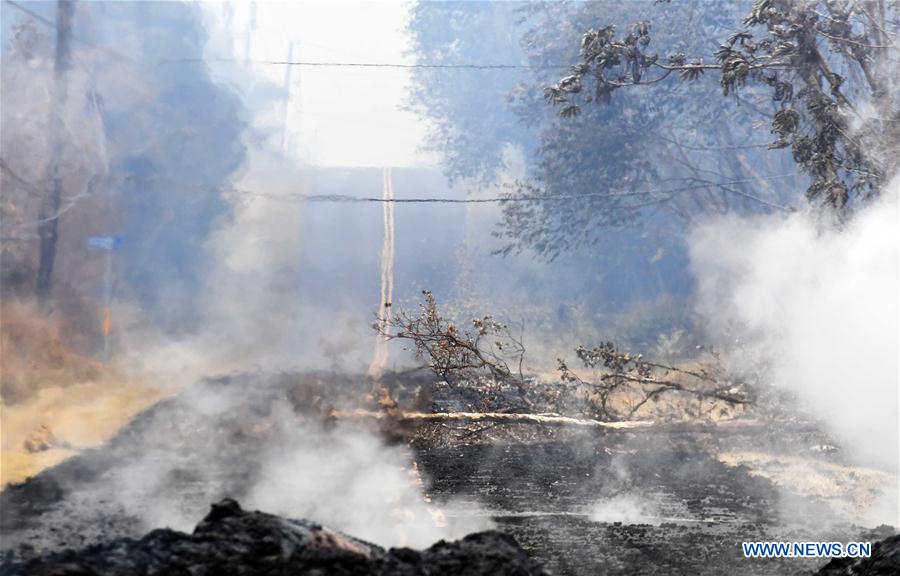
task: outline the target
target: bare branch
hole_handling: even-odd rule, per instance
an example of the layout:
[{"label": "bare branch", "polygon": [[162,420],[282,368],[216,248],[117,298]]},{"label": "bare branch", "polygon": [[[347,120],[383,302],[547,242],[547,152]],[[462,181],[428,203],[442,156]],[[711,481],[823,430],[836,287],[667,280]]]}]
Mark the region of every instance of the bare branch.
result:
[{"label": "bare branch", "polygon": [[[514,337],[505,324],[497,322],[487,315],[472,321],[473,330],[463,330],[442,317],[432,292],[425,291],[417,316],[402,310],[392,312],[384,325],[374,325],[386,338],[412,341],[417,358],[426,362],[429,368],[453,391],[475,393],[480,399],[475,403],[486,412],[501,408],[514,411],[518,402],[529,411],[541,410],[557,413],[576,411],[610,421],[630,419],[649,401],[655,401],[665,393],[685,394],[704,399],[715,399],[734,406],[753,402],[744,387],[728,379],[717,362],[690,369],[647,361],[642,356],[619,351],[613,343],[605,342],[593,348],[579,347],[574,351],[584,365],[596,374],[587,380],[570,369],[564,360],[558,359],[559,381],[547,382],[525,376],[521,370],[525,351],[521,336]],[[616,397],[640,398],[627,413],[613,404]],[[510,359],[518,363],[518,374],[514,374],[510,368]],[[516,396],[510,396],[505,390],[516,390]]]}]

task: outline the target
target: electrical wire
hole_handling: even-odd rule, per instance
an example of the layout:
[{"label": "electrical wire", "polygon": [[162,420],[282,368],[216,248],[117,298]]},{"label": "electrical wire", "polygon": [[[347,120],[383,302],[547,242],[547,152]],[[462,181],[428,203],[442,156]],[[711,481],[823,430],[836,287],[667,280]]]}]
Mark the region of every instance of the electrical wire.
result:
[{"label": "electrical wire", "polygon": [[[733,189],[727,187],[761,181],[779,180],[798,176],[797,172],[769,176],[748,178],[722,182],[706,182],[665,189],[655,189],[644,191],[596,192],[580,194],[572,194],[544,195],[540,194],[522,195],[508,194],[484,198],[401,198],[363,197],[341,194],[311,194],[301,193],[277,194],[233,188],[227,192],[236,195],[259,198],[287,203],[305,202],[357,203],[458,204],[515,203],[527,202],[575,200],[587,198],[608,198],[641,197],[657,195],[663,196],[688,191],[714,187],[734,192]],[[789,211],[790,207],[776,204],[746,195],[771,207]]]},{"label": "electrical wire", "polygon": [[[675,193],[711,187],[715,187],[735,193],[730,186],[764,180],[772,180],[795,176],[795,173],[765,177],[752,178],[717,183],[712,182],[660,190],[551,195],[515,195],[509,194],[486,198],[402,198],[360,197],[337,194],[315,194],[295,193],[283,195],[236,189],[231,189],[229,193],[284,202],[394,203],[482,204],[490,203],[526,202],[556,200],[572,200],[588,198],[618,198],[632,196],[670,195]],[[535,69],[569,69],[568,65],[473,64],[457,64],[350,62],[331,61],[327,62],[283,60],[249,60],[251,63],[290,66],[414,69],[518,70]],[[228,58],[184,58],[180,59],[160,59],[159,63],[217,63],[221,62],[242,63],[248,60]],[[56,27],[53,22],[12,0],[3,0],[7,4],[18,9],[46,25]],[[782,206],[745,195],[772,207],[790,211],[790,207]],[[87,44],[98,47],[89,41],[77,39]]]},{"label": "electrical wire", "polygon": [[21,11],[44,24],[51,27],[55,28],[56,24],[50,20],[31,10],[12,0],[3,0],[8,4],[13,7]]},{"label": "electrical wire", "polygon": [[[332,61],[307,61],[225,58],[174,58],[156,60],[161,64],[194,63],[248,63],[271,65],[311,67],[342,67],[365,68],[412,69],[458,69],[481,70],[519,70],[542,69],[569,69],[571,65],[535,65],[495,63],[483,64],[466,63],[462,64],[420,63],[350,62]],[[2,0],[7,4],[19,10],[47,26],[55,28],[55,23],[50,20],[12,0]],[[118,58],[129,58],[110,48],[102,48],[91,41],[73,36],[74,40],[92,47],[109,51]]]},{"label": "electrical wire", "polygon": [[415,69],[460,69],[483,70],[517,70],[540,69],[569,69],[570,65],[537,65],[503,64],[469,64],[404,63],[360,62],[316,61],[269,60],[222,58],[185,58],[181,59],[160,59],[160,63],[219,63],[223,62],[230,63],[249,62],[258,64],[313,67],[341,67],[374,68]]}]

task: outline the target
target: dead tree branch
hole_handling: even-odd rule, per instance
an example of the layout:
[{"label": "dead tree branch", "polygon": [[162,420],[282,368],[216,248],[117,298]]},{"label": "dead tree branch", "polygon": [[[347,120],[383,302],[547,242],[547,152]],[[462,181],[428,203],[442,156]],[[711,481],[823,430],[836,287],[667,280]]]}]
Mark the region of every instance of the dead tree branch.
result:
[{"label": "dead tree branch", "polygon": [[424,302],[419,304],[419,314],[413,314],[403,310],[393,313],[380,325],[374,327],[388,340],[400,339],[412,341],[417,359],[425,361],[430,369],[450,388],[457,388],[462,382],[488,384],[493,382],[496,394],[505,386],[512,386],[518,391],[521,401],[528,407],[532,406],[529,390],[521,375],[517,376],[510,367],[510,363],[517,366],[521,374],[521,362],[525,352],[521,337],[514,336],[506,325],[497,322],[489,315],[472,320],[472,329],[464,329],[445,319],[439,311],[433,294],[427,290],[423,292]]},{"label": "dead tree branch", "polygon": [[[585,380],[572,371],[563,359],[558,359],[558,367],[562,380],[585,390],[599,417],[613,420],[634,418],[638,411],[650,401],[657,401],[664,393],[677,392],[692,395],[700,399],[716,399],[731,405],[747,404],[752,402],[743,386],[730,381],[724,374],[717,356],[713,353],[714,363],[703,365],[698,369],[694,370],[647,361],[641,354],[635,355],[618,350],[611,341],[590,349],[580,345],[576,350],[576,354],[586,368],[597,371],[593,379]],[[639,392],[641,397],[626,413],[619,412],[610,405],[610,395],[627,388]]]},{"label": "dead tree branch", "polygon": [[[506,326],[487,315],[471,321],[472,329],[463,329],[442,317],[432,292],[424,291],[424,299],[417,314],[402,310],[392,312],[385,321],[375,326],[387,339],[411,340],[416,357],[427,365],[449,389],[458,393],[468,393],[469,406],[476,409],[478,414],[507,414],[508,418],[541,419],[540,413],[567,414],[587,415],[605,423],[634,420],[643,407],[667,394],[680,394],[694,397],[700,401],[713,400],[733,406],[751,403],[751,399],[744,385],[729,380],[714,353],[711,362],[697,364],[695,368],[672,366],[646,360],[643,356],[619,351],[611,341],[592,348],[580,346],[574,352],[593,376],[586,378],[571,370],[563,359],[558,359],[559,382],[547,382],[524,376],[521,368],[525,353],[522,336],[514,336]],[[531,414],[509,414],[526,411]],[[516,373],[510,365],[519,367]]]}]

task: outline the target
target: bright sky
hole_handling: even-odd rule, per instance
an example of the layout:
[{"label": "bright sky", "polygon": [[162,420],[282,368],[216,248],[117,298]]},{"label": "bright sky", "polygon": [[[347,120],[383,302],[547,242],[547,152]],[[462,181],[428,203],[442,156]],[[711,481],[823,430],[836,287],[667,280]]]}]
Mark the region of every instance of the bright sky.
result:
[{"label": "bright sky", "polygon": [[[403,69],[327,67],[296,67],[291,68],[291,101],[287,116],[287,150],[299,159],[325,166],[430,166],[435,164],[435,157],[418,151],[426,129],[418,117],[401,109],[404,103],[409,72]],[[231,5],[231,27],[225,24],[229,5],[211,4],[206,6],[212,35],[231,35],[234,58],[245,58],[248,30],[255,11],[255,28],[250,35],[251,60],[287,60],[290,41],[294,42],[291,61],[368,62],[410,63],[412,59],[405,55],[408,40],[404,31],[410,2],[332,2],[236,2]],[[252,71],[282,86],[285,79],[285,66],[253,62]],[[280,118],[269,119],[275,126],[282,122],[284,112],[279,111]],[[212,44],[225,39],[221,37],[212,39]]]}]

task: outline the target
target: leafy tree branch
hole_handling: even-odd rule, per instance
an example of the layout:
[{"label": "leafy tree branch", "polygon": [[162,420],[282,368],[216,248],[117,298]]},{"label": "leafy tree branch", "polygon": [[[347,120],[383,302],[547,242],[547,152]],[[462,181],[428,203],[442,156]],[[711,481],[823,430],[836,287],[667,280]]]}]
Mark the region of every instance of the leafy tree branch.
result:
[{"label": "leafy tree branch", "polygon": [[900,3],[894,0],[878,0],[841,2],[821,0],[757,0],[741,27],[725,39],[711,58],[715,63],[676,52],[663,58],[651,49],[651,24],[646,21],[635,23],[621,35],[612,24],[591,29],[582,38],[579,62],[572,67],[571,73],[544,90],[547,102],[560,107],[560,115],[565,119],[579,115],[582,103],[610,104],[613,94],[621,88],[659,83],[675,74],[683,81],[694,82],[706,72],[718,71],[723,96],[735,96],[751,84],[766,88],[777,107],[770,117],[770,129],[775,138],[769,148],[790,148],[795,163],[812,179],[805,194],[809,200],[829,206],[842,218],[850,201],[871,198],[897,171],[896,157],[900,151],[900,89],[897,78]]}]

